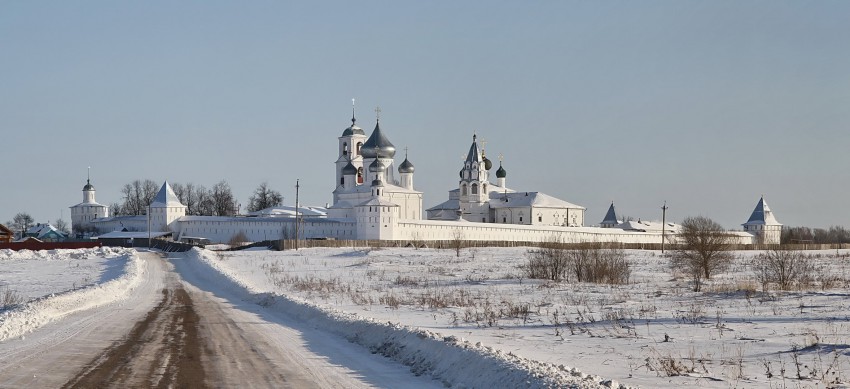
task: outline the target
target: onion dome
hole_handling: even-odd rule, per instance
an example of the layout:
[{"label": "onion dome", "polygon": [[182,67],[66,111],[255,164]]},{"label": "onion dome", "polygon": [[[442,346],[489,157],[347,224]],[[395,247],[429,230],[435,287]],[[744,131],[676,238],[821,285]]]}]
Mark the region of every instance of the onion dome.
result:
[{"label": "onion dome", "polygon": [[342,169],[342,174],[345,175],[356,175],[357,173],[357,168],[349,161],[347,165]]},{"label": "onion dome", "polygon": [[497,178],[505,178],[506,176],[506,171],[502,166],[500,162],[500,166],[496,173]]},{"label": "onion dome", "polygon": [[365,158],[393,158],[396,151],[395,147],[382,133],[378,122],[377,121],[374,131],[364,144],[360,147],[361,155]]},{"label": "onion dome", "polygon": [[405,159],[399,167],[398,169],[399,173],[414,173],[414,166],[406,157]]},{"label": "onion dome", "polygon": [[355,111],[353,106],[352,111],[351,126],[345,129],[342,135],[343,136],[361,135],[365,135],[364,131],[354,123],[356,123]]},{"label": "onion dome", "polygon": [[485,157],[484,158],[485,169],[489,171],[490,170],[492,169],[492,161]]},{"label": "onion dome", "polygon": [[90,180],[87,180],[87,184],[84,186],[83,191],[93,191],[95,190],[94,186],[90,184]]},{"label": "onion dome", "polygon": [[365,135],[364,131],[359,127],[355,125],[356,118],[352,118],[352,125],[344,130],[342,136],[363,135]]},{"label": "onion dome", "polygon": [[369,171],[374,173],[378,172],[382,172],[384,169],[383,165],[376,159],[370,164],[369,169]]}]

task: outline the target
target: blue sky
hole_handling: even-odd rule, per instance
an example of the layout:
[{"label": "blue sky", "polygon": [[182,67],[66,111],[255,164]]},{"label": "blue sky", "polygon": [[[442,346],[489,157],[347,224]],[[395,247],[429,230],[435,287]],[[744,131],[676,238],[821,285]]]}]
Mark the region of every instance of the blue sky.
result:
[{"label": "blue sky", "polygon": [[316,206],[331,201],[338,136],[349,123],[351,98],[358,99],[358,124],[369,132],[374,126],[374,106],[382,106],[382,128],[399,150],[408,146],[417,188],[425,192],[426,208],[442,201],[453,187],[473,132],[486,139],[488,156],[504,155],[510,188],[540,191],[587,207],[587,224],[599,223],[612,199],[622,215],[658,220],[665,199],[672,219],[705,214],[727,227],[740,228],[763,193],[782,224],[815,226],[847,225],[850,101],[850,2],[715,1],[553,2],[287,2],[271,1],[73,2],[0,2],[0,122],[4,184],[0,197],[0,222],[26,211],[40,221],[70,218],[68,207],[80,202],[88,165],[101,203],[120,201],[120,187],[134,178],[211,185],[226,179],[243,205],[257,184],[266,181],[294,203],[294,182],[300,177],[305,201]]}]

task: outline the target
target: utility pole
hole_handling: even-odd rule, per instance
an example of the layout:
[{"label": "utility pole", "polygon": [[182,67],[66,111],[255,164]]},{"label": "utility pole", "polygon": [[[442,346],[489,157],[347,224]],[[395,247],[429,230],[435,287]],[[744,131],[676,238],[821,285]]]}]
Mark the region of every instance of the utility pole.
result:
[{"label": "utility pole", "polygon": [[668,208],[666,205],[666,201],[664,201],[664,205],[662,207],[662,236],[661,249],[663,255],[664,253],[664,248],[666,237],[666,211]]},{"label": "utility pole", "polygon": [[299,228],[299,199],[300,179],[296,179],[296,190],[295,213],[295,250],[298,251]]},{"label": "utility pole", "polygon": [[152,236],[151,231],[151,207],[149,204],[147,213],[148,219],[148,230],[149,234],[148,239],[148,245],[149,251],[151,248],[152,239],[151,236]]}]

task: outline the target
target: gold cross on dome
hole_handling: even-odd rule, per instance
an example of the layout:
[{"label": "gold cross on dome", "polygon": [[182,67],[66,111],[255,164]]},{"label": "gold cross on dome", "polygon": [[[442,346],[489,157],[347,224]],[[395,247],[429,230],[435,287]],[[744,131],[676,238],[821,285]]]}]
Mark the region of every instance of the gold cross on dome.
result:
[{"label": "gold cross on dome", "polygon": [[482,137],[481,141],[482,147],[482,152],[486,147],[487,141]]},{"label": "gold cross on dome", "polygon": [[376,115],[376,119],[379,120],[380,118],[381,109],[378,105],[375,109]]},{"label": "gold cross on dome", "polygon": [[500,153],[498,158],[500,162],[503,161],[503,155],[504,154]]}]

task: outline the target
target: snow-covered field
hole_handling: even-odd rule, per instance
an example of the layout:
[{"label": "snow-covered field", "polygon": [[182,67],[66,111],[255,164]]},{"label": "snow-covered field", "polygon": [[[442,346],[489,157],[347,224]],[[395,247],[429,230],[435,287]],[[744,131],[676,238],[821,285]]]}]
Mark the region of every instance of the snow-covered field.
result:
[{"label": "snow-covered field", "polygon": [[[464,249],[458,258],[453,251],[409,248],[368,250],[320,248],[295,251],[195,252],[189,259],[210,266],[254,295],[269,293],[270,305],[284,295],[287,307],[315,304],[328,313],[331,321],[365,321],[419,334],[420,338],[449,343],[479,356],[485,355],[533,372],[577,378],[587,384],[609,380],[632,386],[653,387],[838,387],[850,381],[850,326],[848,251],[805,252],[822,269],[813,273],[814,281],[795,291],[762,291],[749,264],[757,252],[740,252],[730,270],[708,281],[701,292],[693,292],[687,279],[671,272],[667,259],[652,251],[627,251],[632,270],[629,284],[612,286],[584,283],[556,283],[526,278],[522,268],[528,259],[528,248],[488,248]],[[417,368],[415,355],[381,349],[365,341],[361,344]],[[422,372],[444,377],[448,384],[453,383],[449,367],[425,365]],[[479,366],[482,381],[498,372]]]},{"label": "snow-covered field", "polygon": [[35,251],[23,251],[0,250],[0,341],[14,337],[22,336],[48,323],[59,319],[72,313],[109,303],[124,297],[143,276],[140,263],[134,251],[126,249],[100,248],[94,249]]},{"label": "snow-covered field", "polygon": [[44,296],[111,280],[121,275],[129,250],[104,247],[96,249],[35,251],[26,250],[14,251],[5,249],[0,251],[0,291],[10,290],[16,293],[25,301]]},{"label": "snow-covered field", "polygon": [[[667,258],[656,251],[626,251],[631,273],[628,284],[610,285],[532,280],[523,271],[529,257],[529,248],[473,248],[460,251],[404,248],[384,249],[323,248],[281,252],[254,250],[239,252],[194,251],[170,256],[180,275],[200,285],[214,285],[237,300],[247,301],[343,338],[408,366],[414,374],[436,379],[439,384],[454,387],[599,387],[623,385],[645,387],[847,387],[850,371],[850,250],[805,252],[807,261],[815,265],[809,281],[788,291],[762,290],[751,263],[760,252],[739,252],[731,268],[708,281],[701,292],[694,292],[687,277],[671,272]],[[61,325],[84,310],[124,301],[150,276],[137,253],[129,249],[101,249],[44,252],[0,252],[0,288],[16,293],[16,302],[0,308],[0,342],[16,353],[12,344],[45,324]],[[149,292],[161,287],[161,279],[148,286]],[[67,324],[75,329],[84,321],[74,320]]]}]

